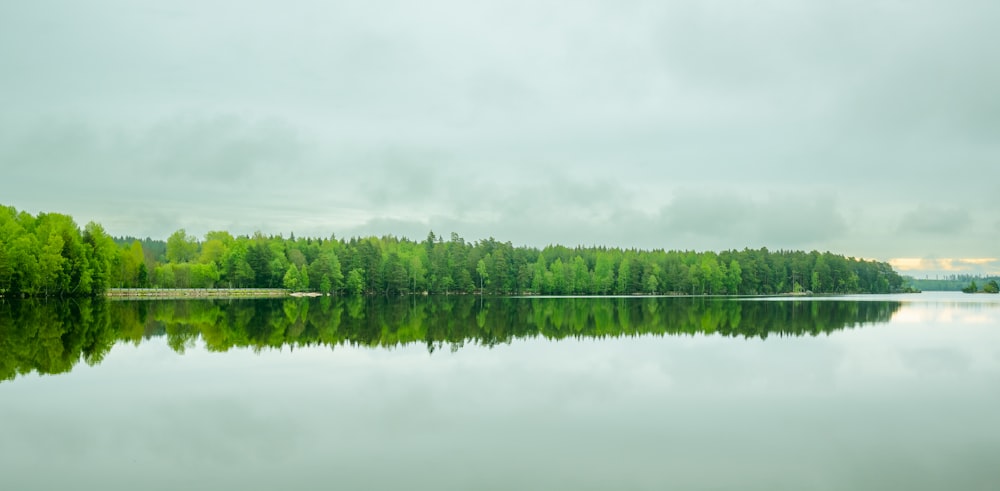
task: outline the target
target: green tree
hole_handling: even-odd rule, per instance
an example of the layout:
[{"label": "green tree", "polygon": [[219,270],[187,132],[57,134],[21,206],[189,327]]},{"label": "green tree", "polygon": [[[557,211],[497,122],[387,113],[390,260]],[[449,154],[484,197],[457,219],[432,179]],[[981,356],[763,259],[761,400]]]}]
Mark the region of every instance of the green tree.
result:
[{"label": "green tree", "polygon": [[365,282],[364,291],[371,292],[381,292],[383,289],[381,272],[383,271],[383,256],[380,244],[376,238],[373,237],[359,241],[356,248],[359,263],[358,267],[365,272]]},{"label": "green tree", "polygon": [[169,265],[163,264],[156,267],[154,271],[154,282],[157,287],[164,288],[175,288],[175,280],[174,269]]},{"label": "green tree", "polygon": [[591,292],[597,294],[602,295],[611,293],[614,282],[614,260],[611,253],[606,252],[598,254],[594,271],[591,288]]},{"label": "green tree", "polygon": [[238,241],[228,250],[226,255],[223,259],[222,277],[224,281],[228,282],[229,286],[238,288],[251,287],[256,284],[255,276],[255,272],[248,261],[248,245],[247,241]]},{"label": "green tree", "polygon": [[319,253],[318,257],[314,260],[309,269],[310,280],[319,279],[319,290],[325,293],[333,293],[343,288],[343,276],[340,263],[337,254],[333,249],[328,247]]},{"label": "green tree", "polygon": [[190,262],[196,257],[198,249],[198,244],[196,238],[188,235],[184,229],[179,229],[168,238],[166,245],[166,252],[167,260],[172,263],[179,263]]},{"label": "green tree", "polygon": [[408,263],[409,267],[409,272],[411,284],[411,291],[416,292],[426,289],[426,269],[423,262],[420,257],[415,255],[410,258]]},{"label": "green tree", "polygon": [[647,293],[652,294],[656,294],[659,284],[659,280],[656,274],[648,274],[645,279],[645,289]]},{"label": "green tree", "polygon": [[387,256],[383,268],[383,277],[385,284],[384,290],[386,294],[399,294],[403,293],[407,290],[408,280],[408,275],[400,257],[396,252],[390,252]]},{"label": "green tree", "polygon": [[46,296],[68,290],[68,285],[65,279],[64,265],[68,261],[61,255],[64,243],[61,236],[57,234],[51,234],[48,237],[38,257],[40,289]]},{"label": "green tree", "polygon": [[727,293],[736,295],[740,294],[740,287],[742,283],[742,275],[743,273],[742,268],[738,260],[732,259],[726,272],[726,285]]},{"label": "green tree", "polygon": [[687,282],[690,287],[690,294],[695,295],[701,295],[705,293],[705,283],[702,270],[697,264],[692,264],[688,267],[687,276]]},{"label": "green tree", "polygon": [[91,271],[91,289],[80,293],[103,294],[111,286],[113,265],[119,262],[119,250],[112,239],[104,230],[102,226],[94,222],[90,222],[85,226],[82,238],[83,242],[87,247],[89,260],[88,264]]},{"label": "green tree", "polygon": [[362,294],[365,290],[365,270],[356,268],[351,270],[348,274],[346,284],[346,288],[349,293],[356,295]]},{"label": "green tree", "polygon": [[483,259],[479,259],[477,263],[476,270],[480,280],[480,294],[482,294],[484,289],[484,282],[488,276],[488,272],[486,264]]},{"label": "green tree", "polygon": [[717,259],[714,254],[707,253],[703,255],[700,264],[700,272],[708,294],[716,294],[721,293],[724,282],[724,276],[718,263]]},{"label": "green tree", "polygon": [[[267,243],[267,239],[258,232],[250,242],[246,250],[246,261],[248,265],[253,272],[253,287],[264,288],[275,286],[271,268],[274,257],[274,253]],[[286,269],[282,269],[283,274]]]},{"label": "green tree", "polygon": [[303,263],[299,269],[299,280],[301,289],[307,291],[311,290],[311,284],[307,264]]},{"label": "green tree", "polygon": [[622,295],[632,293],[630,287],[632,279],[632,272],[630,257],[626,256],[622,258],[619,266],[615,293]]},{"label": "green tree", "polygon": [[532,268],[531,289],[533,293],[540,294],[549,293],[545,283],[546,274],[548,271],[545,258],[543,253],[539,253],[535,263]]},{"label": "green tree", "polygon": [[293,291],[299,291],[301,282],[299,270],[294,264],[291,264],[286,271],[283,277],[283,284],[284,288]]},{"label": "green tree", "polygon": [[118,256],[119,258],[118,263],[120,275],[118,279],[119,286],[128,287],[141,287],[139,279],[140,267],[145,265],[144,253],[140,241],[134,240],[127,249],[122,250]]},{"label": "green tree", "polygon": [[563,295],[571,293],[567,287],[567,278],[566,269],[561,258],[556,258],[551,264],[549,269],[552,279],[552,294]]},{"label": "green tree", "polygon": [[198,263],[214,263],[218,266],[222,266],[223,259],[226,255],[227,251],[227,246],[221,239],[211,239],[206,241],[202,244],[201,253],[198,259]]},{"label": "green tree", "polygon": [[826,293],[835,291],[836,284],[833,276],[833,272],[830,266],[830,262],[829,253],[825,253],[818,256],[813,267],[815,283],[812,287],[812,291],[819,293]]},{"label": "green tree", "polygon": [[188,270],[188,286],[192,288],[214,288],[220,279],[220,273],[214,262],[206,264],[190,264],[186,265]]},{"label": "green tree", "polygon": [[579,254],[573,258],[573,294],[585,294],[590,292],[591,288],[591,274],[584,259]]}]

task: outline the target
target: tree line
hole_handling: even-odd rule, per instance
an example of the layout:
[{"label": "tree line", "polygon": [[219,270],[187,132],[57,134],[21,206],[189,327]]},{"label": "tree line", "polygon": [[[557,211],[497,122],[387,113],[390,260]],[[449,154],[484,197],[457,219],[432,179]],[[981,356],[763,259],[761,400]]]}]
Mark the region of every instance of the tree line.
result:
[{"label": "tree line", "polygon": [[974,280],[967,286],[960,290],[964,293],[990,293],[995,294],[1000,293],[1000,283],[994,279],[985,281],[981,289]]},{"label": "tree line", "polygon": [[479,293],[493,295],[629,295],[633,294],[754,295],[803,292],[826,293],[888,293],[902,291],[902,279],[888,264],[829,253],[759,249],[697,252],[659,249],[651,250],[550,245],[543,248],[517,246],[491,238],[470,243],[454,232],[446,239],[431,232],[421,241],[392,236],[341,238],[299,238],[260,234],[234,236],[226,231],[211,231],[200,239],[180,229],[165,241],[129,238],[110,239],[99,225],[90,223],[81,232],[68,216],[53,214],[32,215],[9,208],[0,208],[0,295],[75,295],[98,294],[108,287],[204,288],[219,287],[286,288],[290,290],[354,295],[427,293],[432,294]]},{"label": "tree line", "polygon": [[811,291],[815,293],[887,293],[901,291],[902,279],[887,263],[850,258],[828,252],[770,251],[766,248],[707,252],[627,249],[552,245],[539,249],[488,239],[470,243],[453,232],[447,240],[430,232],[423,242],[391,236],[342,239],[302,238],[258,234],[234,237],[227,232],[209,232],[201,241],[180,229],[167,239],[161,257],[143,253],[147,248],[137,241],[122,241],[122,248],[131,252],[119,283],[125,287],[237,287],[280,288],[338,294],[479,293],[494,295],[529,294],[558,295],[702,294],[735,295],[775,294]]},{"label": "tree line", "polygon": [[967,289],[974,283],[985,285],[984,289],[989,288],[991,282],[1000,282],[1000,276],[990,275],[989,276],[965,274],[959,275],[949,275],[943,278],[915,278],[908,276],[903,276],[905,286],[918,290],[925,291],[963,291]]}]

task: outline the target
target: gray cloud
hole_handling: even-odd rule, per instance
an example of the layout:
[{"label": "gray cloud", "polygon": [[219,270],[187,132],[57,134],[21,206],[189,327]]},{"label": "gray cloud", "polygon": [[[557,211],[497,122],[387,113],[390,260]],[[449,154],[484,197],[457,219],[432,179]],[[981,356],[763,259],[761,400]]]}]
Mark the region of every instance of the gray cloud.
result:
[{"label": "gray cloud", "polygon": [[[687,194],[679,197],[662,209],[644,211],[618,199],[625,197],[623,191],[613,186],[602,188],[599,184],[566,182],[561,185],[573,196],[595,196],[592,202],[573,204],[559,196],[542,196],[532,201],[533,189],[525,189],[505,205],[473,210],[465,216],[437,215],[422,221],[376,218],[349,230],[349,234],[400,234],[420,239],[430,230],[445,236],[454,231],[471,241],[491,237],[539,247],[552,243],[676,249],[717,249],[767,246],[774,248],[821,248],[826,242],[848,230],[846,222],[835,210],[833,200],[825,198],[811,199],[788,195],[778,195],[759,200],[740,195],[722,196]],[[554,185],[547,183],[543,189],[551,189]],[[604,188],[605,196],[597,193]]]},{"label": "gray cloud", "polygon": [[239,182],[263,173],[272,176],[300,169],[304,144],[294,130],[277,121],[249,121],[233,116],[161,121],[127,144],[134,161],[165,178],[188,182],[201,180]]},{"label": "gray cloud", "polygon": [[[570,2],[562,0],[485,2],[446,0],[238,5],[178,1],[164,7],[112,0],[97,0],[84,6],[68,2],[14,2],[0,6],[0,199],[22,209],[59,211],[118,225],[128,233],[165,236],[181,225],[196,233],[213,228],[342,235],[354,232],[407,233],[428,229],[535,244],[554,242],[699,249],[757,246],[830,249],[852,255],[886,258],[920,254],[988,256],[1000,233],[987,211],[968,209],[967,196],[994,196],[1000,173],[995,135],[1000,133],[999,69],[993,60],[1000,3],[970,2],[959,8],[948,2],[769,2],[765,5],[709,1]],[[913,210],[913,196],[935,196],[934,207]]]},{"label": "gray cloud", "polygon": [[956,207],[944,207],[922,205],[907,213],[903,216],[899,226],[899,231],[903,233],[934,235],[951,235],[960,233],[969,229],[973,222],[969,211]]},{"label": "gray cloud", "polygon": [[813,197],[790,195],[770,195],[758,200],[737,194],[687,193],[681,195],[662,211],[664,224],[668,232],[699,236],[716,240],[742,237],[746,245],[771,244],[775,247],[815,247],[845,232],[847,228],[844,218],[836,211],[834,201],[827,197]]}]

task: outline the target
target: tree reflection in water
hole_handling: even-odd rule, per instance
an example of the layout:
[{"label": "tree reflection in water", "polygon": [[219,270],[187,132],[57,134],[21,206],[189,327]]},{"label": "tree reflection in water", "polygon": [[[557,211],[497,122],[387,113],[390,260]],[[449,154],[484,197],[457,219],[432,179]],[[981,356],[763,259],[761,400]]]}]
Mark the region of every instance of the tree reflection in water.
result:
[{"label": "tree reflection in water", "polygon": [[321,345],[334,347],[343,345],[386,348],[422,342],[431,352],[446,346],[454,350],[469,342],[490,347],[520,339],[540,337],[547,339],[693,335],[697,334],[766,339],[770,336],[816,335],[862,325],[888,322],[902,304],[892,301],[863,301],[836,299],[817,301],[790,300],[760,301],[731,298],[686,297],[570,298],[485,298],[470,296],[295,298],[290,299],[111,301],[81,299],[69,301],[21,301],[0,303],[0,380],[10,380],[27,373],[56,374],[70,371],[80,360],[92,365],[99,363],[117,341],[138,344],[151,337],[166,336],[168,344],[180,354],[201,338],[209,351],[224,351],[234,348],[265,349]]}]

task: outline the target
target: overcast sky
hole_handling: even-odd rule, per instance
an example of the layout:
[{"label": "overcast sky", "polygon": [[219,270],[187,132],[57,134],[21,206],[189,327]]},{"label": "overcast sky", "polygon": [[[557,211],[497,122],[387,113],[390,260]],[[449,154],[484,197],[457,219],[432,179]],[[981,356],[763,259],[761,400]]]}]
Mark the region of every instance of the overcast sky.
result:
[{"label": "overcast sky", "polygon": [[830,250],[845,255],[886,260],[920,275],[945,271],[1000,271],[1000,185],[1000,1],[768,1],[515,1],[227,1],[35,0],[0,3],[0,202],[30,212],[53,211],[103,223],[111,234],[164,238],[179,227],[199,236],[210,230],[340,237],[386,233],[420,239],[429,231],[539,246],[550,243],[703,250],[754,247]]}]

